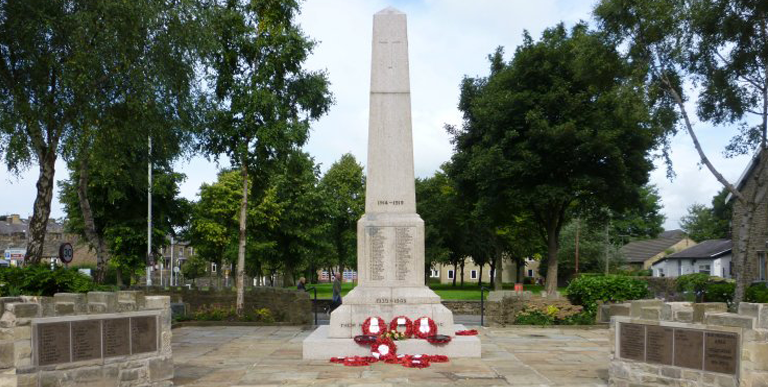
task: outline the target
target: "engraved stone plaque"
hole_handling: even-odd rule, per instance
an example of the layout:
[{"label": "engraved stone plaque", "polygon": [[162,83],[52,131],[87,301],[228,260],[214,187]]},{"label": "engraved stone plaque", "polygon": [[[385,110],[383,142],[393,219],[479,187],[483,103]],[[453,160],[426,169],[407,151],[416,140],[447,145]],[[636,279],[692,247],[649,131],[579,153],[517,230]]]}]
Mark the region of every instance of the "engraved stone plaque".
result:
[{"label": "engraved stone plaque", "polygon": [[684,329],[675,329],[674,336],[674,365],[676,366],[700,370],[702,370],[703,358],[703,331],[690,330]]},{"label": "engraved stone plaque", "polygon": [[720,332],[711,332],[706,332],[705,339],[704,366],[706,371],[730,374],[735,374],[737,371],[737,363],[739,354],[738,347],[738,336],[736,333]]},{"label": "engraved stone plaque", "polygon": [[620,325],[619,340],[619,352],[621,358],[641,361],[645,361],[645,338],[646,334],[644,325],[621,323]]},{"label": "engraved stone plaque", "polygon": [[153,352],[157,350],[157,327],[156,323],[157,319],[155,316],[144,316],[140,317],[131,317],[131,332],[132,354],[149,352]]},{"label": "engraved stone plaque", "polygon": [[130,318],[123,318],[107,319],[103,320],[102,340],[103,346],[103,351],[104,357],[110,357],[130,355],[130,330]]},{"label": "engraved stone plaque", "polygon": [[81,361],[101,358],[102,347],[101,342],[102,337],[101,332],[101,320],[85,320],[83,321],[74,321],[71,323],[72,335],[72,361]]},{"label": "engraved stone plaque", "polygon": [[387,241],[384,227],[367,227],[367,234],[370,239],[369,246],[370,248],[368,265],[369,281],[381,281],[385,280],[385,256],[386,252],[385,245]]},{"label": "engraved stone plaque", "polygon": [[47,365],[70,362],[70,322],[58,322],[56,323],[42,323],[37,325],[36,340],[36,349],[38,365]]},{"label": "engraved stone plaque", "polygon": [[673,350],[674,328],[658,326],[647,326],[646,335],[646,361],[650,363],[655,363],[667,365],[672,365],[673,359]]},{"label": "engraved stone plaque", "polygon": [[414,242],[413,237],[415,227],[397,227],[395,230],[395,246],[396,251],[395,262],[396,269],[395,267],[396,280],[401,281],[406,280],[411,270],[412,251]]}]

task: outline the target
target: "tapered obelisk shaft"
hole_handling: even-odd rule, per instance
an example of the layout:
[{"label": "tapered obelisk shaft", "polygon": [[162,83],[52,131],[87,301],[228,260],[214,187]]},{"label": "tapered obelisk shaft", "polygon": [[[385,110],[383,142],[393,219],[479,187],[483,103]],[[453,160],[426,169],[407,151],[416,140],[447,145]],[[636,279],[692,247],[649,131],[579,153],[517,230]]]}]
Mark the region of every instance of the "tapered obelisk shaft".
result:
[{"label": "tapered obelisk shaft", "polygon": [[373,28],[369,125],[366,203],[365,213],[416,213],[411,116],[407,29],[406,14],[390,7],[374,15]]}]

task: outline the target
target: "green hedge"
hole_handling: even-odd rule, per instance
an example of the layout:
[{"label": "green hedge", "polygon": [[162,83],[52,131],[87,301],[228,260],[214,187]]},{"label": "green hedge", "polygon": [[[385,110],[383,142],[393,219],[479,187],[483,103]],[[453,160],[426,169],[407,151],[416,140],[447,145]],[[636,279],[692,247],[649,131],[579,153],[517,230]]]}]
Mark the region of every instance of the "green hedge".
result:
[{"label": "green hedge", "polygon": [[593,313],[597,310],[597,301],[610,302],[623,302],[629,300],[641,299],[649,297],[650,293],[646,282],[631,277],[618,275],[581,275],[572,281],[567,288],[567,295],[569,300],[575,305],[579,305],[583,306],[585,311]]},{"label": "green hedge", "polygon": [[41,266],[15,267],[0,268],[0,295],[5,296],[30,295],[47,296],[52,296],[56,293],[61,292],[86,292],[104,288],[96,285],[89,276],[80,273],[75,269],[56,268],[55,270],[51,270],[49,266]]}]

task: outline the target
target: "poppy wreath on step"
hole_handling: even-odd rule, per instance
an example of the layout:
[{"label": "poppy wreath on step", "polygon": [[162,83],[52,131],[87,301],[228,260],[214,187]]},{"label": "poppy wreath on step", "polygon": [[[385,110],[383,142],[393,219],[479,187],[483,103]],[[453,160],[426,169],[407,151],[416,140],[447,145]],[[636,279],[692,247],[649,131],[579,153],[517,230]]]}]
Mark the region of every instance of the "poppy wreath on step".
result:
[{"label": "poppy wreath on step", "polygon": [[354,337],[354,340],[357,344],[365,346],[369,346],[371,345],[377,340],[378,336],[374,335],[359,335]]},{"label": "poppy wreath on step", "polygon": [[437,334],[437,326],[431,318],[425,316],[417,319],[413,322],[413,335],[418,338],[425,339],[430,336],[433,336]]},{"label": "poppy wreath on step", "polygon": [[[413,334],[413,325],[412,321],[408,318],[404,316],[398,316],[393,319],[390,323],[389,328],[390,331],[396,331],[404,334],[405,338],[410,338]],[[397,329],[404,326],[405,330],[403,331]]]},{"label": "poppy wreath on step", "polygon": [[379,338],[376,342],[372,344],[371,349],[371,353],[373,357],[379,360],[385,360],[392,358],[397,359],[396,350],[397,352],[397,347],[391,339],[385,338]]},{"label": "poppy wreath on step", "polygon": [[447,335],[431,335],[433,336],[429,336],[425,339],[431,344],[436,345],[444,345],[450,343],[451,339],[451,337]]},{"label": "poppy wreath on step", "polygon": [[380,317],[368,317],[362,325],[362,335],[375,335],[377,336],[382,334],[386,331],[387,327],[386,322]]},{"label": "poppy wreath on step", "polygon": [[474,329],[470,330],[463,330],[457,331],[454,333],[458,336],[471,336],[478,335],[478,331]]},{"label": "poppy wreath on step", "polygon": [[405,367],[410,368],[425,368],[430,366],[430,355],[407,355],[403,358],[402,358],[400,363]]}]

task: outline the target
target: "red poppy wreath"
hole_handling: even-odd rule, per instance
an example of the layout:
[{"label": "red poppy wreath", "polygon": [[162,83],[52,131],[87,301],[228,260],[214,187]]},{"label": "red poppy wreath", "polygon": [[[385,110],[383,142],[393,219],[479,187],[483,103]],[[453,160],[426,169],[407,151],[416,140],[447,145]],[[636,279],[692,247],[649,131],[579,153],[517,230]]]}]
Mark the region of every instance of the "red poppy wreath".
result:
[{"label": "red poppy wreath", "polygon": [[[398,316],[393,319],[390,323],[389,328],[390,331],[396,331],[404,334],[405,338],[410,338],[413,334],[413,325],[412,321],[408,318],[404,316]],[[403,328],[405,330],[399,330]]]},{"label": "red poppy wreath", "polygon": [[431,318],[425,316],[417,319],[413,322],[413,333],[415,337],[422,339],[426,339],[427,337],[434,336],[437,332],[437,327],[435,323]]},{"label": "red poppy wreath", "polygon": [[391,358],[395,358],[398,356],[396,354],[397,348],[393,341],[387,338],[379,338],[371,347],[371,353],[373,357],[377,359],[384,360]]},{"label": "red poppy wreath", "polygon": [[363,335],[380,335],[385,332],[387,327],[385,321],[380,317],[368,317],[364,322],[362,326],[362,331]]}]

